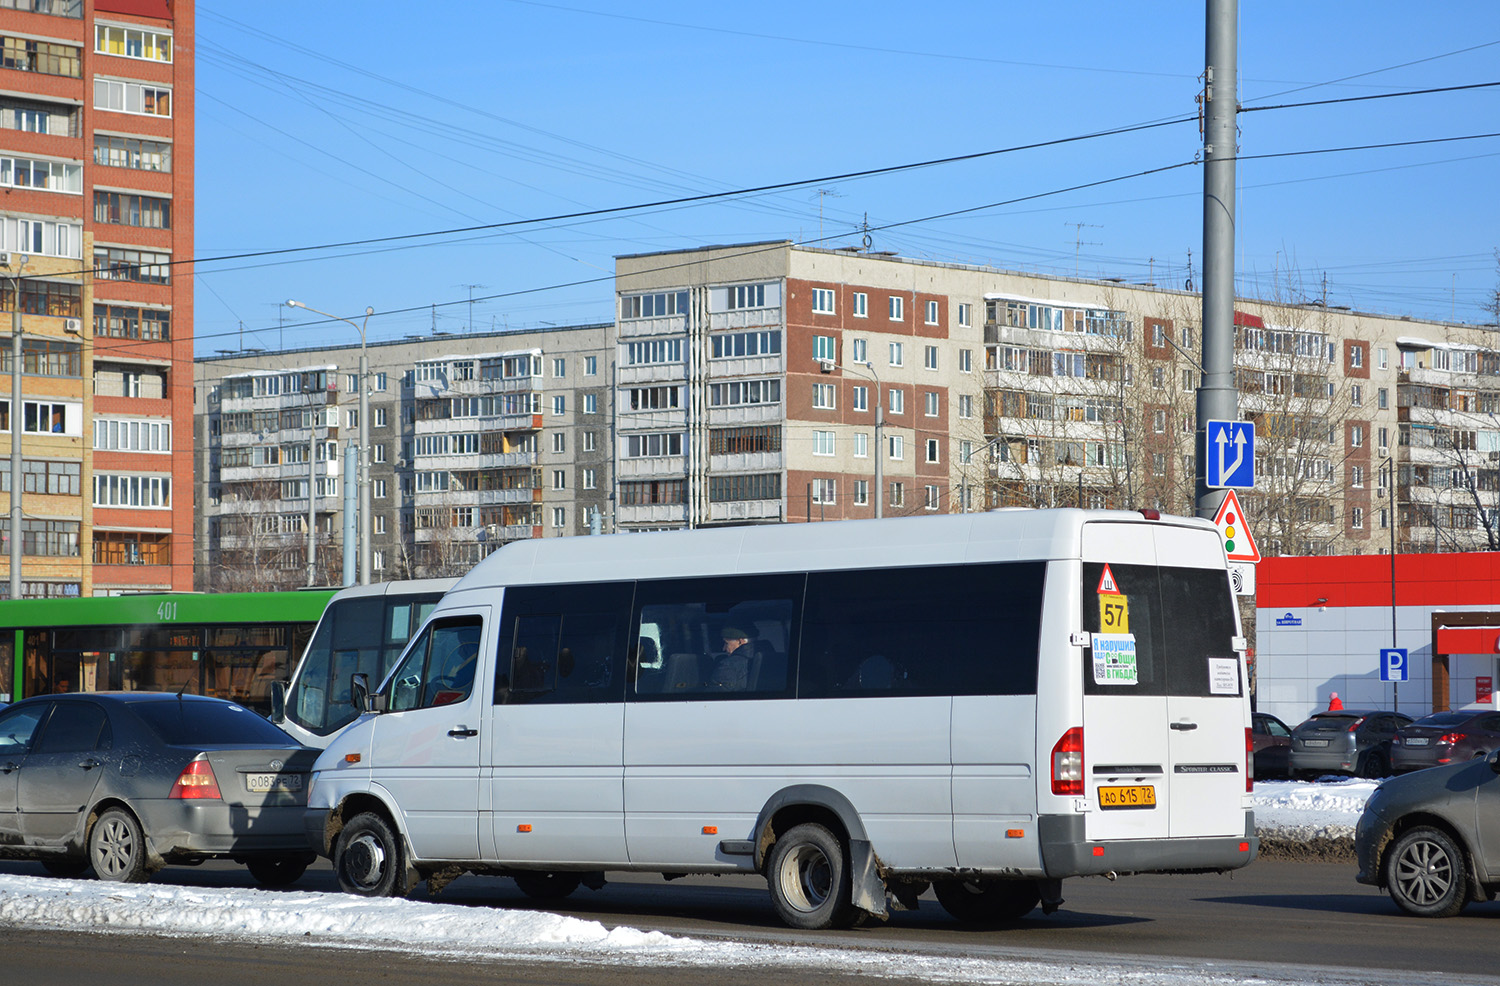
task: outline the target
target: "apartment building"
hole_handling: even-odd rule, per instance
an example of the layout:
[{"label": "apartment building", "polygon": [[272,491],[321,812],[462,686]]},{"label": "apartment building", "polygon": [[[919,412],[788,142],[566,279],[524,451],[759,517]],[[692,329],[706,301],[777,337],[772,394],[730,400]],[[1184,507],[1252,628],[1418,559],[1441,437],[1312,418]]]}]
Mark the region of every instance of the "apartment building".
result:
[{"label": "apartment building", "polygon": [[[1009,506],[1154,507],[1192,513],[1201,301],[1193,292],[1118,281],[1043,276],[849,250],[814,249],[775,241],[617,257],[617,528],[627,530],[960,511]],[[1234,327],[1241,416],[1257,423],[1257,488],[1241,496],[1263,554],[1357,553],[1396,550],[1457,550],[1497,543],[1500,454],[1500,341],[1494,327],[1416,321],[1310,303],[1243,299],[1236,306]]]},{"label": "apartment building", "polygon": [[[192,586],[191,458],[186,453],[191,427],[190,383],[176,368],[191,366],[193,321],[190,259],[193,240],[193,4],[160,0],[7,0],[0,4],[0,184],[6,192],[0,211],[0,307],[19,314],[24,347],[21,392],[0,403],[0,431],[11,428],[11,404],[19,397],[23,445],[22,595],[29,597],[89,595],[153,589],[186,590]],[[10,380],[11,345],[6,344],[1,375]],[[11,495],[7,470],[0,498]]]},{"label": "apartment building", "polygon": [[[613,326],[599,324],[520,332],[417,337],[367,345],[372,581],[461,574],[502,543],[520,538],[585,534],[607,519],[612,484],[609,403]],[[195,405],[197,443],[198,583],[200,589],[256,589],[342,582],[346,521],[356,516],[348,453],[359,445],[359,345],[266,353],[240,353],[198,360]]]}]

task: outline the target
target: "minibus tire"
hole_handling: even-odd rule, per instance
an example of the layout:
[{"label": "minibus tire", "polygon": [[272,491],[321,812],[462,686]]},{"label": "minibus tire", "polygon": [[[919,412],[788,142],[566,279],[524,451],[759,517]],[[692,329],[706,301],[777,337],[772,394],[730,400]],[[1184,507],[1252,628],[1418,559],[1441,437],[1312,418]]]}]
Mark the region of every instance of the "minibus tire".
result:
[{"label": "minibus tire", "polygon": [[348,893],[369,897],[399,896],[405,864],[401,842],[388,822],[378,814],[366,812],[357,815],[347,823],[339,834],[334,859],[334,866],[341,888]]},{"label": "minibus tire", "polygon": [[777,839],[768,857],[765,870],[772,901],[778,915],[788,926],[803,930],[851,927],[859,913],[852,905],[851,877],[845,848],[837,836],[821,824],[805,823],[794,827]]},{"label": "minibus tire", "polygon": [[562,900],[572,894],[582,882],[582,874],[563,872],[514,873],[513,879],[520,891],[529,898],[546,901]]},{"label": "minibus tire", "polygon": [[272,888],[288,886],[300,879],[308,867],[308,863],[298,856],[275,856],[248,860],[246,864],[249,873],[259,885]]},{"label": "minibus tire", "polygon": [[942,907],[962,924],[973,926],[992,926],[1015,921],[1031,912],[1040,901],[1040,891],[1036,882],[1027,880],[973,880],[969,881],[934,881],[933,889]]}]

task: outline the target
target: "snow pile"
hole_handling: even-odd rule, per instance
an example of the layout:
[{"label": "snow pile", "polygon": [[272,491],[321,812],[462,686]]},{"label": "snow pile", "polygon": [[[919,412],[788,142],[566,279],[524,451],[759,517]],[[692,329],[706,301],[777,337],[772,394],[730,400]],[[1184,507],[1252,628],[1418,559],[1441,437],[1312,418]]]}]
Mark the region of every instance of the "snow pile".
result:
[{"label": "snow pile", "polygon": [[1255,782],[1252,798],[1258,835],[1305,841],[1321,838],[1332,839],[1352,839],[1355,826],[1366,802],[1380,782],[1372,780],[1339,778],[1317,783],[1285,781]]}]

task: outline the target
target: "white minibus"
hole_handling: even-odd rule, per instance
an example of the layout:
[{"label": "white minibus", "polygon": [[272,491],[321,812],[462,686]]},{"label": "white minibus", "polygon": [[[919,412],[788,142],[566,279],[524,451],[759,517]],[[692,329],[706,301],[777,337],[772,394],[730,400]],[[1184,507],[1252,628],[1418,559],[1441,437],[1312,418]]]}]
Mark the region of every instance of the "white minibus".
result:
[{"label": "white minibus", "polygon": [[270,720],[307,747],[324,748],[336,733],[358,717],[349,690],[353,674],[360,673],[377,682],[385,676],[445,592],[459,580],[450,578],[399,581],[344,587],[328,603],[305,650],[286,681],[272,683]]},{"label": "white minibus", "polygon": [[1250,803],[1250,716],[1242,640],[1219,533],[1207,521],[1114,511],[1003,510],[980,514],[531,540],[505,545],[451,589],[373,697],[353,689],[371,710],[333,740],[315,764],[306,823],[309,838],[351,893],[400,896],[424,878],[431,893],[461,872],[509,876],[531,897],[560,897],[615,870],[681,874],[763,873],[779,918],[799,929],[842,926],[914,905],[927,886],[959,921],[990,925],[1061,904],[1061,880],[1081,875],[1234,870],[1257,854]]}]

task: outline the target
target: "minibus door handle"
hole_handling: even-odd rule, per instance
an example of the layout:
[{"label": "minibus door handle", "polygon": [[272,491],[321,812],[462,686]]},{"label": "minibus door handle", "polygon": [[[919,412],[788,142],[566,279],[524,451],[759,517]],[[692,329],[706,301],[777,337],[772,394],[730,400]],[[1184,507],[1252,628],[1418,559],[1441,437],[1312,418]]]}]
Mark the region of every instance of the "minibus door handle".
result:
[{"label": "minibus door handle", "polygon": [[448,731],[448,735],[453,737],[464,738],[473,737],[478,735],[478,730],[460,725]]},{"label": "minibus door handle", "polygon": [[1197,724],[1192,722],[1173,722],[1169,724],[1171,729],[1182,731],[1188,731],[1197,729]]}]

